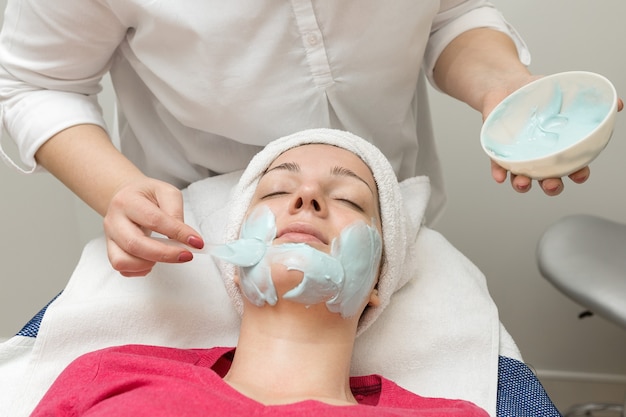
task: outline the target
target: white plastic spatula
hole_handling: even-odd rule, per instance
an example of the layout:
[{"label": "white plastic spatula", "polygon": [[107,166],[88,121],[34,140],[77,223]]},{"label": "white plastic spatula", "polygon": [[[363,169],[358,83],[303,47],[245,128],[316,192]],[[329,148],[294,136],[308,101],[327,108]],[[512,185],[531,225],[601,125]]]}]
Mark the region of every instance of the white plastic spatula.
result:
[{"label": "white plastic spatula", "polygon": [[[211,255],[238,266],[247,267],[257,264],[263,257],[266,251],[267,243],[257,239],[240,239],[229,243],[221,244],[206,243],[202,250],[193,248],[178,241],[163,237],[152,236],[153,239],[171,246],[182,248],[199,255]],[[208,253],[204,252],[208,249]]]}]

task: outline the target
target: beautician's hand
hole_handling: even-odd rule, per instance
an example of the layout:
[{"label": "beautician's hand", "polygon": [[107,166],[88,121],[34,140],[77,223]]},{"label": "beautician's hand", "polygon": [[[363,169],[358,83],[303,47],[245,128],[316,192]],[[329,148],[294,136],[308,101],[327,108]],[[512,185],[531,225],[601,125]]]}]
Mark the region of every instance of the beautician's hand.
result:
[{"label": "beautician's hand", "polygon": [[113,268],[128,277],[143,276],[149,273],[157,262],[178,263],[190,261],[193,257],[191,252],[179,246],[167,244],[148,237],[153,231],[194,248],[200,249],[205,245],[198,232],[184,223],[182,194],[176,187],[164,182],[145,177],[144,179],[136,179],[123,185],[114,195],[104,218],[104,231],[106,236],[108,255]]},{"label": "beautician's hand", "polygon": [[[483,122],[490,112],[506,97],[517,89],[530,82],[540,78],[540,76],[531,76],[531,77],[519,79],[501,90],[490,92],[485,98],[483,114]],[[564,188],[564,184],[562,178],[549,178],[538,181],[544,193],[549,196],[555,196],[560,194]],[[528,177],[511,173],[510,179],[513,189],[520,193],[524,193],[530,190],[532,186],[532,179]],[[508,171],[492,160],[491,161],[491,173],[496,182],[502,183],[506,180]],[[586,166],[581,169],[567,176],[575,183],[580,184],[585,182],[588,178],[590,174],[590,168]],[[624,108],[623,101],[619,98],[618,105],[618,112]]]},{"label": "beautician's hand", "polygon": [[115,147],[104,129],[95,125],[85,124],[70,127],[55,135],[42,145],[36,154],[36,160],[104,218],[104,230],[107,241],[108,257],[113,267],[125,276],[142,276],[148,274],[156,262],[178,263],[191,260],[193,254],[183,247],[168,244],[148,237],[153,231],[195,248],[202,248],[204,244],[199,234],[183,222],[183,205],[181,192],[172,185],[147,177]]},{"label": "beautician's hand", "polygon": [[[508,36],[498,31],[487,28],[480,28],[467,31],[456,37],[444,50],[440,55],[433,71],[433,75],[436,83],[442,91],[464,102],[482,113],[483,119],[507,96],[519,88],[540,77],[531,75],[527,68],[520,62],[516,46]],[[541,188],[548,195],[558,195],[563,189],[563,182],[561,178],[552,178],[540,181]],[[511,174],[511,184],[515,190],[522,193],[530,190],[532,183],[531,178]],[[506,180],[508,171],[492,161],[491,170],[493,178],[500,183]],[[586,181],[590,172],[587,166],[569,176],[572,181],[579,183]],[[622,110],[623,104],[620,99],[618,109]]]}]

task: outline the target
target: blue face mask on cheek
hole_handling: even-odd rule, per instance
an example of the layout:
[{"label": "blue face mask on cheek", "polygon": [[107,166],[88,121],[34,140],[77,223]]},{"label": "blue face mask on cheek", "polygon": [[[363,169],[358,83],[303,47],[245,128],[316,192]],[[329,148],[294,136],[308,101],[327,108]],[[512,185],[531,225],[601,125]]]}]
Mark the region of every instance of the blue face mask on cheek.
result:
[{"label": "blue face mask on cheek", "polygon": [[322,252],[304,243],[287,243],[273,246],[272,243],[276,236],[275,216],[267,206],[260,206],[252,212],[243,225],[239,240],[218,247],[212,251],[212,255],[241,267],[240,286],[245,297],[256,306],[274,305],[279,301],[271,276],[271,264],[282,264],[289,270],[296,270],[303,273],[302,281],[295,287],[285,293],[282,298],[308,305],[324,302],[331,312],[339,313],[346,318],[359,313],[363,304],[367,299],[377,277],[382,253],[382,239],[377,229],[360,220],[346,227],[337,238],[332,241],[330,255]]}]

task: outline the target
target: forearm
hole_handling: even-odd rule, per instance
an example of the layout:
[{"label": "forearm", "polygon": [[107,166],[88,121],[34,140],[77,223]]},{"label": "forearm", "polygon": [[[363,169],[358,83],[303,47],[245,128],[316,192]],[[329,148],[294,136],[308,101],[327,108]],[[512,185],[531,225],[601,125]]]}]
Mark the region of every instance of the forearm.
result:
[{"label": "forearm", "polygon": [[40,147],[35,156],[38,162],[62,182],[91,207],[101,215],[105,215],[112,197],[119,188],[124,184],[135,179],[145,178],[141,171],[137,168],[113,146],[106,132],[98,126],[85,124],[71,127],[62,131],[54,136]]},{"label": "forearm", "polygon": [[490,96],[504,96],[522,85],[531,75],[527,68],[519,59],[517,49],[510,37],[503,33],[496,30],[485,28],[478,28],[463,33],[453,40],[443,51],[439,57],[435,66],[433,75],[438,87],[446,93],[466,103],[475,109],[484,113],[487,103],[491,103]]}]

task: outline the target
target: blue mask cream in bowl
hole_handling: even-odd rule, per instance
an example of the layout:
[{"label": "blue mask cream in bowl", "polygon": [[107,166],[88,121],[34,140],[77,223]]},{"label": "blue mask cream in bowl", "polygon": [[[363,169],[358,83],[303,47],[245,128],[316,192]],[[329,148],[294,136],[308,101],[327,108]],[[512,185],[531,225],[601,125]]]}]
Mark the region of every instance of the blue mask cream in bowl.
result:
[{"label": "blue mask cream in bowl", "polygon": [[603,76],[591,72],[574,71],[554,74],[537,80],[517,90],[502,101],[486,119],[481,131],[481,144],[488,156],[501,166],[514,174],[524,175],[534,179],[556,178],[568,175],[588,165],[607,145],[614,129],[618,98],[614,86]]}]

